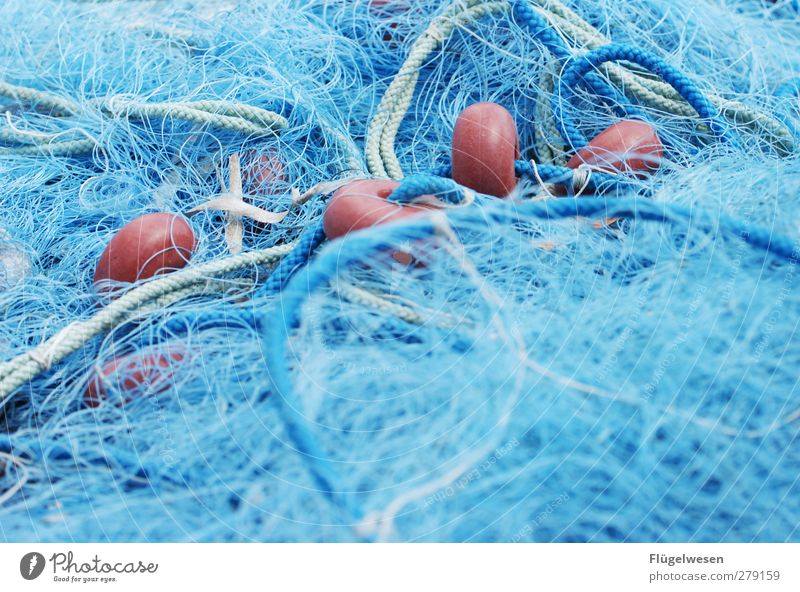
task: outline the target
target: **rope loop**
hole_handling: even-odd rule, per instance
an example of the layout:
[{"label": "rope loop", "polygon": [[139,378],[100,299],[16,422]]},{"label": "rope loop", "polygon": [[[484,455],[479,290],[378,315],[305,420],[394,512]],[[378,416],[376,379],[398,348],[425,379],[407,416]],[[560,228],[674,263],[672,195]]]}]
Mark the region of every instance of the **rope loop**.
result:
[{"label": "rope loop", "polygon": [[462,186],[450,179],[434,174],[417,174],[404,179],[401,183],[389,196],[388,200],[402,204],[407,204],[424,195],[433,195],[446,205],[451,206],[462,207],[472,204],[476,199],[476,194],[471,190]]},{"label": "rope loop", "polygon": [[722,119],[718,110],[704,95],[697,85],[685,75],[656,55],[628,44],[610,44],[589,52],[571,62],[563,72],[558,84],[559,92],[552,95],[552,105],[554,112],[560,111],[559,125],[564,140],[570,143],[576,151],[586,146],[587,140],[568,115],[561,108],[560,100],[562,96],[567,99],[572,96],[583,78],[589,73],[607,62],[622,61],[633,63],[645,68],[662,79],[675,89],[700,116],[707,121],[710,128],[720,141],[735,146],[739,145],[738,140],[733,136],[730,125]]}]

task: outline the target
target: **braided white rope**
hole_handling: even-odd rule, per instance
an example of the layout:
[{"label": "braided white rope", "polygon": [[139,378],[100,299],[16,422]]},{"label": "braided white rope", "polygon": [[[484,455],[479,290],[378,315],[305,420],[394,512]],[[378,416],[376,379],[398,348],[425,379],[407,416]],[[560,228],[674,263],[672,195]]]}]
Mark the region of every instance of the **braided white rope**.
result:
[{"label": "braided white rope", "polygon": [[293,243],[236,255],[203,264],[152,280],[124,294],[88,319],[72,322],[38,346],[0,365],[0,407],[5,404],[13,391],[84,345],[89,339],[135,315],[158,310],[189,295],[206,291],[209,287],[209,279],[247,267],[272,263],[289,253],[296,246]]},{"label": "braided white rope", "polygon": [[408,57],[386,91],[369,125],[366,143],[366,155],[369,172],[376,176],[402,179],[403,173],[394,149],[394,143],[402,120],[412,100],[418,79],[420,69],[430,55],[452,34],[453,30],[483,16],[507,12],[511,6],[505,1],[484,2],[480,0],[468,0],[463,2],[458,1],[448,6],[442,14],[434,18],[428,27],[412,46]]}]

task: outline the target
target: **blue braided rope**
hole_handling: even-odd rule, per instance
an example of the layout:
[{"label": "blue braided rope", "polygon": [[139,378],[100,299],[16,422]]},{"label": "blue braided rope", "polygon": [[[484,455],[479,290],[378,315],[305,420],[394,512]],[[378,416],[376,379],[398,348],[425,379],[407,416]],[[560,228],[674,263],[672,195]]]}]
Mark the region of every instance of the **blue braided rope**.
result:
[{"label": "blue braided rope", "polygon": [[326,238],[321,220],[313,226],[306,229],[302,234],[296,247],[285,257],[281,260],[263,286],[256,292],[256,296],[270,295],[279,293],[284,287],[293,274],[307,263],[315,251]]},{"label": "blue braided rope", "polygon": [[[272,388],[263,390],[256,398],[260,400],[273,395],[279,404],[280,410],[296,452],[305,458],[309,465],[311,473],[321,493],[343,512],[352,522],[351,526],[358,524],[363,516],[361,510],[351,504],[349,496],[333,494],[341,491],[339,475],[332,463],[327,459],[314,434],[311,422],[301,410],[301,406],[293,391],[285,388],[288,380],[288,370],[282,363],[274,366],[270,363],[266,367]],[[258,294],[280,294],[298,270],[305,268],[315,251],[326,240],[322,220],[315,225],[306,229],[295,248],[280,262]],[[285,314],[286,309],[298,311],[298,302],[290,296],[281,295],[277,303],[284,312],[281,324],[287,338],[290,330],[296,326],[299,317],[292,320]],[[310,294],[319,284],[307,285],[306,293]],[[265,359],[271,359],[265,355]]]},{"label": "blue braided rope", "polygon": [[[572,186],[572,180],[575,173],[574,169],[554,165],[538,164],[534,171],[534,164],[528,161],[515,161],[515,172],[518,177],[523,177],[538,183],[540,178],[544,183],[564,184],[569,190]],[[587,178],[587,190],[602,192],[614,188],[623,188],[634,185],[633,179],[627,176],[593,171]],[[536,175],[538,171],[538,180]]]},{"label": "blue braided rope", "polygon": [[[359,523],[363,517],[362,509],[352,503],[350,497],[340,484],[342,480],[334,465],[323,452],[314,433],[311,420],[302,412],[300,403],[293,389],[288,367],[286,363],[286,347],[290,333],[299,325],[301,305],[309,295],[322,286],[327,276],[309,273],[308,266],[304,266],[296,279],[288,284],[294,288],[288,291],[284,289],[277,303],[281,312],[268,323],[262,323],[266,332],[266,338],[263,342],[264,358],[269,361],[266,370],[270,386],[257,395],[258,400],[274,396],[277,401],[295,451],[305,458],[319,491],[347,516],[352,522],[351,526]],[[290,275],[280,282],[284,284],[292,277]],[[310,245],[314,242],[309,239],[306,244]]]},{"label": "blue braided rope", "polygon": [[542,16],[533,9],[528,0],[515,0],[512,5],[512,14],[518,25],[528,29],[532,36],[543,44],[560,62],[564,62],[568,60],[572,57],[572,53],[563,40],[555,31],[551,24]]},{"label": "blue braided rope", "polygon": [[[359,509],[351,505],[348,496],[333,495],[341,491],[338,474],[331,462],[327,460],[318,443],[309,420],[300,410],[300,406],[292,391],[285,388],[289,372],[282,363],[274,366],[269,362],[265,367],[272,388],[265,388],[255,395],[258,402],[274,395],[277,402],[295,452],[304,457],[310,466],[310,470],[319,491],[344,513],[353,526],[361,521],[362,515]],[[267,295],[280,294],[297,271],[305,267],[315,251],[325,240],[323,225],[321,221],[304,231],[297,245],[278,265],[265,283],[254,295]],[[274,323],[263,319],[263,311],[252,309],[226,311],[225,316],[214,313],[205,316],[203,325],[210,326],[218,324],[226,325],[232,321],[245,321],[259,330]],[[176,318],[169,321],[165,329],[173,334],[185,332],[184,320]],[[297,306],[292,298],[282,298],[276,300],[282,309],[296,310]],[[296,326],[296,319],[292,325],[283,327],[287,336],[290,328]],[[306,293],[310,294],[318,285],[309,286]],[[284,323],[289,318],[283,313]]]},{"label": "blue braided rope", "polygon": [[[573,58],[572,50],[567,46],[562,37],[557,34],[551,23],[531,6],[528,0],[515,0],[512,5],[512,14],[518,25],[522,28],[527,28],[533,37],[539,41],[563,64]],[[636,116],[645,118],[644,112],[629,101],[619,90],[596,73],[586,73],[585,80],[596,94],[607,99],[610,107],[621,117],[627,117]],[[553,113],[555,119],[559,120],[559,115],[555,109]],[[552,96],[556,100],[556,93]]]},{"label": "blue braided rope", "polygon": [[[697,85],[681,72],[656,55],[641,49],[625,44],[610,44],[589,52],[572,62],[565,70],[559,80],[559,93],[553,95],[552,106],[554,112],[560,109],[559,95],[569,98],[587,73],[608,62],[617,61],[627,61],[643,67],[660,77],[677,91],[698,113],[700,117],[708,121],[708,125],[720,141],[734,145],[738,145],[736,138],[732,135],[730,126],[721,118],[717,109],[707,99]],[[587,144],[587,140],[563,109],[558,120],[562,137],[578,151]]]},{"label": "blue braided rope", "polygon": [[450,163],[438,166],[431,170],[430,174],[442,177],[452,178],[452,168]]},{"label": "blue braided rope", "polygon": [[[416,174],[404,178],[401,183],[387,198],[390,201],[403,204],[408,203],[423,195],[433,195],[442,201],[449,204],[458,205],[464,202],[466,195],[467,188],[450,179],[435,174]],[[474,195],[481,200],[494,199],[473,191]]]}]

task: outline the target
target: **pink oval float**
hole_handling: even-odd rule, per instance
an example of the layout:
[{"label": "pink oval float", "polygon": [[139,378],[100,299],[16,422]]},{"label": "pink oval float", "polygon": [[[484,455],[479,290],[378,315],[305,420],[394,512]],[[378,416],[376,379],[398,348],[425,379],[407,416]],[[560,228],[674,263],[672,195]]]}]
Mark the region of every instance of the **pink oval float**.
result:
[{"label": "pink oval float", "polygon": [[657,169],[664,154],[664,148],[653,127],[643,121],[625,120],[612,125],[606,129],[570,159],[567,166],[575,169],[584,163],[594,170],[613,174],[620,173],[648,173]]},{"label": "pink oval float", "polygon": [[515,162],[519,157],[519,143],[516,125],[510,113],[497,103],[484,102],[470,105],[459,115],[454,129],[452,143],[452,178],[458,183],[481,193],[498,197],[507,197],[518,183],[515,173]]},{"label": "pink oval float", "polygon": [[365,179],[351,182],[336,191],[328,204],[323,217],[323,226],[326,236],[330,239],[341,237],[353,231],[388,223],[423,213],[433,206],[395,204],[387,201],[387,197],[399,186],[399,182],[377,179]]},{"label": "pink oval float", "polygon": [[138,217],[121,228],[111,240],[99,260],[94,276],[94,284],[104,281],[131,283],[185,267],[196,248],[196,239],[191,227],[185,218],[171,213],[153,213]]}]

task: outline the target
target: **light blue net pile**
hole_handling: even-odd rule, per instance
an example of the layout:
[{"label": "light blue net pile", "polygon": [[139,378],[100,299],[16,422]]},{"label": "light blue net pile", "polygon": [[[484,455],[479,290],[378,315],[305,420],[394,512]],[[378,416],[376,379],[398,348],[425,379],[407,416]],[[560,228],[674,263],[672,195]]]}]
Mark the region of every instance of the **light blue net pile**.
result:
[{"label": "light blue net pile", "polygon": [[[121,2],[6,2],[0,9],[0,21],[15,24],[0,42],[0,225],[0,406],[0,532],[5,540],[514,541],[784,541],[800,539],[800,447],[798,251],[800,175],[796,134],[800,120],[800,24],[794,2],[638,1],[392,2]],[[190,212],[229,190],[233,155],[239,155],[249,203],[288,216],[272,225],[246,219],[240,254],[225,240],[227,213],[211,206],[189,218],[200,243],[187,269],[147,284],[103,308],[91,286],[96,261],[121,225],[149,211]],[[520,188],[509,201],[469,194],[446,178],[453,124],[467,104],[494,100],[511,110],[521,134]],[[645,179],[592,176],[604,192],[555,198],[541,181],[573,181],[562,166],[575,147],[574,129],[589,139],[622,117],[645,118],[667,145],[661,170]],[[434,192],[449,206],[435,215],[371,229],[319,246],[317,224],[338,181],[407,175],[395,200]],[[184,358],[132,395],[109,385],[109,400],[96,409],[84,405],[84,390],[97,371],[117,356],[176,352]],[[581,57],[596,58],[610,40],[662,60],[655,74],[630,63],[569,74]],[[682,74],[697,88],[691,107],[660,80]],[[261,157],[281,162],[275,179],[261,187],[251,177]]]}]

